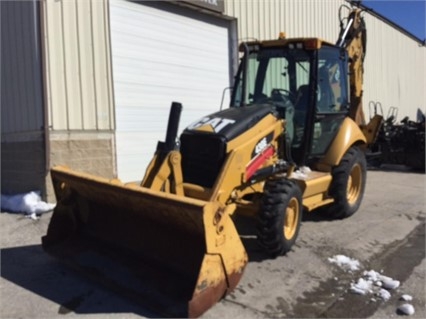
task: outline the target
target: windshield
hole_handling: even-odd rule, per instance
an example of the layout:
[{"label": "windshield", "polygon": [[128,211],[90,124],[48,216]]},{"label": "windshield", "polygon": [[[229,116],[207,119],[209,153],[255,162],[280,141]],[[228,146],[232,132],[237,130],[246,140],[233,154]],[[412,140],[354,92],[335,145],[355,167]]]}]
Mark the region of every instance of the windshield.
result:
[{"label": "windshield", "polygon": [[[244,93],[242,88],[243,82],[243,73],[241,69],[237,79],[236,88],[233,101],[233,106],[239,106],[262,103],[272,103],[277,106],[287,107],[294,106],[298,103],[308,103],[308,99],[302,99],[302,92],[308,90],[311,66],[312,56],[309,52],[300,49],[278,48],[272,48],[251,52],[247,60],[246,88]],[[306,108],[305,104],[302,108]]]}]

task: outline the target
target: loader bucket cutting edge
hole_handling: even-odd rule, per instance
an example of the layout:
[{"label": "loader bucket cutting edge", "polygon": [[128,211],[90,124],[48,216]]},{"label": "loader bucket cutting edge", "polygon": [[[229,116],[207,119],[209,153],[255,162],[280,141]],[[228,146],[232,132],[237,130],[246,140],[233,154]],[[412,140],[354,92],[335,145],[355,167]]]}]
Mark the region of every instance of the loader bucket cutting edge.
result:
[{"label": "loader bucket cutting edge", "polygon": [[58,202],[51,219],[46,236],[42,237],[42,246],[45,251],[76,269],[150,309],[167,316],[199,316],[213,305],[237,285],[247,261],[247,255],[229,216],[222,217],[222,225],[226,232],[219,233],[213,222],[216,213],[220,207],[219,203],[208,202],[154,191],[135,185],[128,185],[87,174],[72,171],[61,166],[50,170],[56,197]]}]

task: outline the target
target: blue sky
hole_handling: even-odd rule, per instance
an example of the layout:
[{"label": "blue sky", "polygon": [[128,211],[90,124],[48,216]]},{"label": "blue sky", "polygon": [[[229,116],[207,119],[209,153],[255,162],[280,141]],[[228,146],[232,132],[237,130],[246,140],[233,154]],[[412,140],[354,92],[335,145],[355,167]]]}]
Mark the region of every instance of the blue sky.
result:
[{"label": "blue sky", "polygon": [[425,20],[426,12],[426,0],[371,0],[369,1],[362,1],[363,5],[374,10],[405,29],[423,41],[426,37],[426,24]]}]

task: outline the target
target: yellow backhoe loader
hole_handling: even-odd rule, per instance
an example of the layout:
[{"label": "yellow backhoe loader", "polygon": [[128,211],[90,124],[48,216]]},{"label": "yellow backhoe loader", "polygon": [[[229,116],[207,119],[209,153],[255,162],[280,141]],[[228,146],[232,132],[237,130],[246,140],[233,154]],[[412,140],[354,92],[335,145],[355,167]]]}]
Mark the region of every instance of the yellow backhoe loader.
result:
[{"label": "yellow backhoe loader", "polygon": [[286,38],[283,33],[277,40],[244,42],[240,46],[242,57],[232,92],[231,104],[229,108],[204,117],[183,130],[176,144],[181,104],[172,103],[165,142],[160,142],[141,184],[127,184],[75,171],[65,167],[54,167],[51,172],[57,203],[46,235],[42,239],[43,248],[50,254],[95,277],[126,295],[137,299],[166,316],[199,316],[237,286],[249,259],[233,220],[234,214],[254,216],[259,244],[273,257],[285,254],[291,249],[298,235],[302,215],[322,206],[336,218],[345,218],[355,213],[361,204],[366,180],[365,147],[376,137],[381,118],[374,118],[368,126],[364,123],[361,103],[365,29],[360,9],[354,8],[343,26],[337,44],[332,44],[317,38]]}]

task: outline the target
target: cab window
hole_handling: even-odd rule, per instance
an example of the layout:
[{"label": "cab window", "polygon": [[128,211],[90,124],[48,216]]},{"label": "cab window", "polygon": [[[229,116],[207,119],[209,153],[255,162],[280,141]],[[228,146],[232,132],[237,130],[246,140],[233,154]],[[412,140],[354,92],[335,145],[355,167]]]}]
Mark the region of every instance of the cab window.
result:
[{"label": "cab window", "polygon": [[343,121],[347,114],[349,105],[347,83],[347,73],[345,67],[345,61],[346,57],[339,49],[328,47],[324,47],[319,50],[318,57],[317,78],[315,118],[311,151],[311,156],[320,156],[325,154],[338,131]]}]

